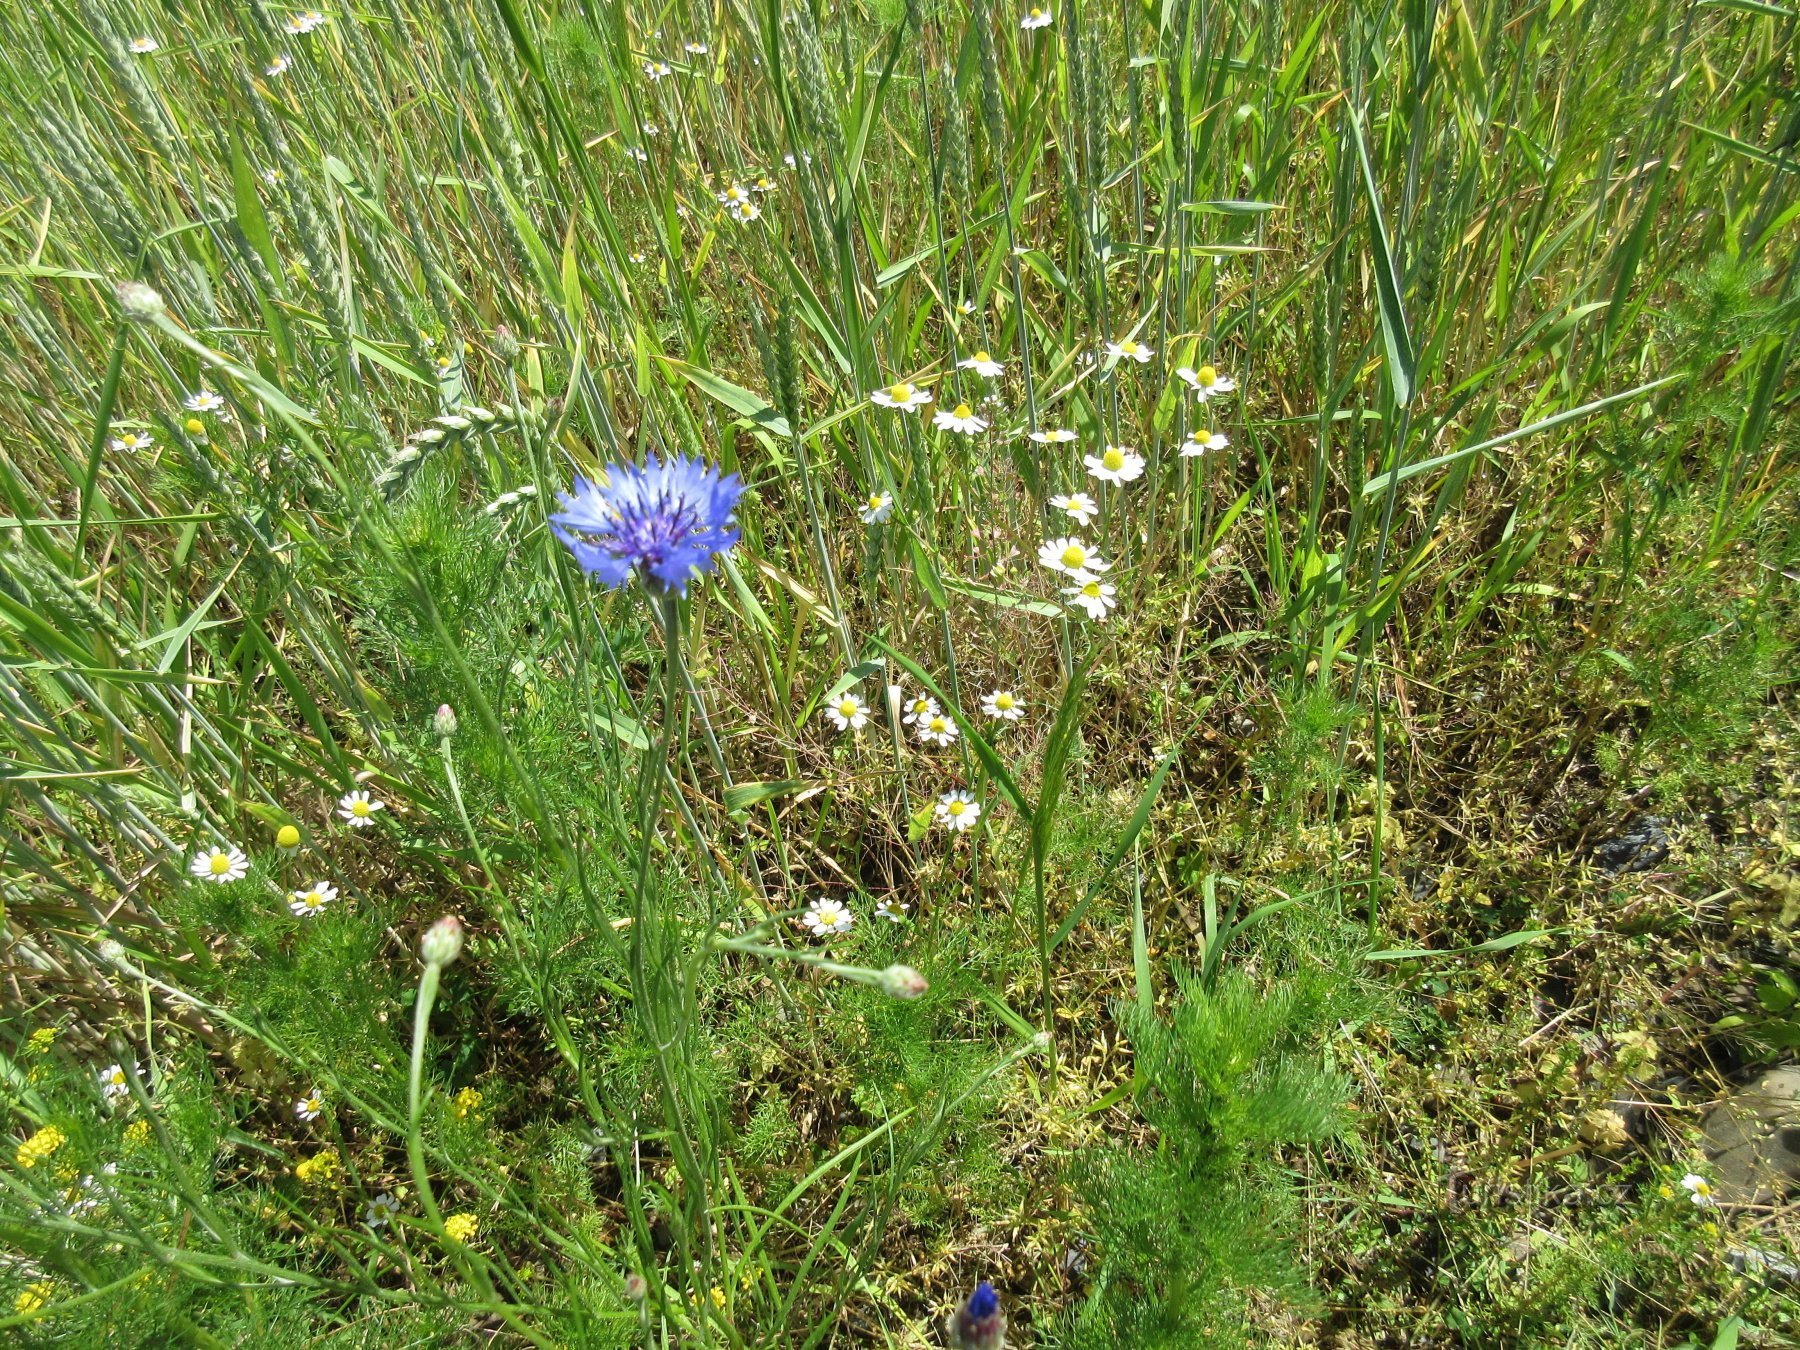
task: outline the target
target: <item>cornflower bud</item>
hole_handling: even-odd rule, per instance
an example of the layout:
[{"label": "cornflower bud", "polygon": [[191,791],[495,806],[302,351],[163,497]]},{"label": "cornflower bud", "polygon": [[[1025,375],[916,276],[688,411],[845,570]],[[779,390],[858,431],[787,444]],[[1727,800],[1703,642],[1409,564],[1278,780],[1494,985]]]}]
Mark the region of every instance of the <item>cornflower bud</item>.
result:
[{"label": "cornflower bud", "polygon": [[459,723],[454,710],[447,704],[440,704],[433,717],[433,727],[436,734],[441,738],[451,737],[457,732]]},{"label": "cornflower bud", "polygon": [[427,965],[442,967],[454,962],[460,954],[463,943],[463,930],[459,919],[452,914],[441,918],[428,929],[421,940],[421,956]]},{"label": "cornflower bud", "polygon": [[1004,1350],[1006,1324],[997,1293],[988,1281],[981,1281],[960,1309],[948,1318],[946,1328],[950,1344],[960,1350]]}]

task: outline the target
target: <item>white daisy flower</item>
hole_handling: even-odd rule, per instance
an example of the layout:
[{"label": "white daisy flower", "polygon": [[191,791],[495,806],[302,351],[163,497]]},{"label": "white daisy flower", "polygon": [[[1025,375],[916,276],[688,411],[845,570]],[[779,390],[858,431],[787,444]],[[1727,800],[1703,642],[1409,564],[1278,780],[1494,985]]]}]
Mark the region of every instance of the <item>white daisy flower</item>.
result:
[{"label": "white daisy flower", "polygon": [[1077,439],[1077,433],[1072,430],[1063,428],[1029,432],[1029,439],[1039,444],[1056,444],[1072,442]]},{"label": "white daisy flower", "polygon": [[1077,585],[1063,589],[1063,594],[1068,597],[1070,606],[1083,609],[1091,620],[1104,622],[1109,611],[1117,606],[1116,589],[1113,585],[1103,582],[1095,576],[1076,577]]},{"label": "white daisy flower", "polygon": [[889,899],[884,899],[878,902],[873,912],[875,916],[896,924],[904,922],[906,918],[907,912],[910,907],[907,903]]},{"label": "white daisy flower", "polygon": [[1204,402],[1213,397],[1234,391],[1237,387],[1235,381],[1222,375],[1212,365],[1203,365],[1197,371],[1189,367],[1179,367],[1175,374],[1188,385],[1200,401]]},{"label": "white daisy flower", "polygon": [[1205,429],[1195,429],[1189,433],[1180,450],[1181,457],[1197,457],[1211,451],[1225,449],[1230,443],[1227,437],[1221,433]]},{"label": "white daisy flower", "polygon": [[923,406],[931,402],[933,397],[930,391],[903,381],[870,393],[870,400],[878,405],[904,411]]},{"label": "white daisy flower", "polygon": [[1689,1193],[1692,1203],[1698,1207],[1716,1207],[1717,1202],[1713,1186],[1707,1179],[1697,1174],[1689,1174],[1683,1177],[1681,1184]]},{"label": "white daisy flower", "polygon": [[154,438],[150,432],[128,431],[110,440],[109,447],[113,452],[139,452],[152,448],[155,443]]},{"label": "white daisy flower", "polygon": [[1065,573],[1073,577],[1110,570],[1111,565],[1080,539],[1072,537],[1050,539],[1040,546],[1038,557],[1041,564],[1049,569]]},{"label": "white daisy flower", "polygon": [[966,299],[962,299],[958,304],[957,309],[959,314],[965,316],[972,314],[975,310],[975,305],[973,301]]},{"label": "white daisy flower", "polygon": [[366,1208],[363,1219],[364,1225],[372,1229],[384,1229],[399,1212],[401,1204],[389,1193],[383,1192],[372,1199]]},{"label": "white daisy flower", "polygon": [[[640,163],[648,162],[649,156],[640,146],[631,145],[624,147],[626,155]],[[681,213],[685,215],[685,208],[678,208]]]},{"label": "white daisy flower", "polygon": [[906,703],[902,720],[904,725],[923,726],[926,721],[940,713],[941,709],[936,699],[924,693],[920,693]]},{"label": "white daisy flower", "polygon": [[684,44],[684,51],[690,55],[704,55],[708,53],[708,46],[704,43],[690,41]]},{"label": "white daisy flower", "polygon": [[135,1062],[130,1067],[116,1063],[98,1073],[98,1081],[106,1100],[113,1101],[130,1095],[129,1082],[139,1076]]},{"label": "white daisy flower", "polygon": [[628,259],[631,264],[635,266],[641,266],[646,260],[646,255],[640,252],[633,252],[628,255]]},{"label": "white daisy flower", "polygon": [[869,715],[866,705],[854,695],[844,694],[825,708],[825,715],[841,730],[859,731],[869,722]]},{"label": "white daisy flower", "polygon": [[1149,362],[1155,353],[1153,349],[1132,339],[1116,343],[1109,342],[1104,345],[1107,355],[1118,360],[1130,360],[1141,364]]},{"label": "white daisy flower", "polygon": [[1029,9],[1021,19],[1020,24],[1021,28],[1028,31],[1046,28],[1052,21],[1053,15],[1044,9],[1034,6]]},{"label": "white daisy flower", "polygon": [[284,53],[276,56],[265,68],[265,75],[269,77],[278,77],[284,74],[291,68],[292,62],[291,57]]},{"label": "white daisy flower", "polygon": [[294,1107],[295,1115],[302,1121],[313,1121],[323,1112],[324,1102],[322,1093],[315,1087],[295,1102]]},{"label": "white daisy flower", "polygon": [[195,878],[222,884],[238,881],[247,875],[249,867],[248,859],[237,847],[229,845],[221,849],[217,848],[197,852],[190,864],[190,872]]},{"label": "white daisy flower", "polygon": [[1135,480],[1143,473],[1146,461],[1143,456],[1126,447],[1108,445],[1100,456],[1084,455],[1084,463],[1090,475],[1104,482],[1120,484]]},{"label": "white daisy flower", "polygon": [[1078,524],[1085,527],[1098,515],[1098,506],[1094,499],[1084,492],[1054,496],[1048,501],[1052,507],[1063,512]]},{"label": "white daisy flower", "polygon": [[304,918],[317,917],[338,895],[337,888],[323,881],[317,881],[308,889],[291,892],[289,907],[292,914]]},{"label": "white daisy flower", "polygon": [[849,931],[854,925],[854,916],[847,906],[838,900],[822,897],[813,900],[800,920],[816,936],[827,936]]},{"label": "white daisy flower", "polygon": [[961,833],[975,824],[981,814],[982,808],[969,792],[960,790],[945,793],[939,799],[935,807],[935,816],[954,832]]},{"label": "white daisy flower", "polygon": [[762,213],[761,208],[751,201],[746,200],[727,208],[727,215],[741,224],[747,224],[759,219]]},{"label": "white daisy flower", "polygon": [[213,412],[224,406],[225,399],[216,393],[203,388],[183,399],[183,407],[188,411],[198,413]]},{"label": "white daisy flower", "polygon": [[890,493],[876,492],[867,494],[859,511],[859,519],[866,524],[884,524],[892,514],[894,502]]},{"label": "white daisy flower", "polygon": [[765,174],[759,174],[751,184],[752,190],[761,193],[767,193],[773,191],[775,186],[771,179]]},{"label": "white daisy flower", "polygon": [[944,746],[948,746],[956,740],[960,732],[954,720],[944,713],[938,712],[916,723],[917,734],[922,742]]},{"label": "white daisy flower", "polygon": [[733,184],[717,196],[717,200],[728,207],[732,207],[740,203],[750,200],[749,191],[741,185]]},{"label": "white daisy flower", "polygon": [[365,828],[374,824],[374,813],[385,808],[385,803],[372,798],[368,790],[358,789],[346,794],[338,803],[338,815],[353,828]]},{"label": "white daisy flower", "polygon": [[644,135],[650,137],[656,137],[660,132],[660,128],[654,121],[646,121],[641,124],[641,130]]},{"label": "white daisy flower", "polygon": [[957,363],[958,368],[972,370],[983,377],[994,378],[1002,375],[1004,367],[1002,363],[993,359],[987,351],[977,351],[974,355]]},{"label": "white daisy flower", "polygon": [[293,35],[307,35],[326,23],[326,17],[319,11],[314,9],[290,17],[285,24],[286,30]]},{"label": "white daisy flower", "polygon": [[672,69],[667,63],[657,60],[647,60],[642,63],[642,68],[647,78],[653,83],[667,77],[672,73]]},{"label": "white daisy flower", "polygon": [[1024,716],[1025,708],[1024,702],[1010,690],[998,690],[984,695],[981,703],[982,711],[989,717],[1015,722]]},{"label": "white daisy flower", "polygon": [[131,39],[127,46],[131,53],[141,55],[151,54],[159,49],[160,43],[156,38],[149,36],[142,36]]},{"label": "white daisy flower", "polygon": [[934,415],[934,424],[938,429],[952,431],[965,435],[976,434],[987,428],[987,422],[974,414],[970,406],[965,403],[960,403],[953,409],[941,409]]}]

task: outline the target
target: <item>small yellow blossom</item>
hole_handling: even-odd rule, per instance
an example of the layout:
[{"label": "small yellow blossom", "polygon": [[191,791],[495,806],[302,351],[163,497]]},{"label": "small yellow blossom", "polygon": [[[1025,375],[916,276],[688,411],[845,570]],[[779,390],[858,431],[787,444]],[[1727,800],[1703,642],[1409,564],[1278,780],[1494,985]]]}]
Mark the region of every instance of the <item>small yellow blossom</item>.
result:
[{"label": "small yellow blossom", "polygon": [[295,1175],[303,1184],[326,1183],[337,1177],[340,1165],[338,1155],[334,1148],[327,1147],[311,1157],[303,1160],[295,1166]]},{"label": "small yellow blossom", "polygon": [[444,1222],[445,1235],[456,1243],[466,1244],[473,1239],[479,1229],[479,1221],[475,1215],[465,1212],[451,1215]]},{"label": "small yellow blossom", "polygon": [[67,1142],[67,1136],[56,1126],[46,1126],[17,1146],[16,1157],[17,1164],[24,1169],[30,1169],[50,1157]]},{"label": "small yellow blossom", "polygon": [[13,1305],[15,1314],[27,1314],[36,1312],[47,1306],[55,1291],[54,1283],[45,1280],[34,1282],[26,1286],[16,1297]]},{"label": "small yellow blossom", "polygon": [[149,1122],[143,1119],[138,1119],[127,1126],[124,1132],[124,1140],[127,1146],[134,1149],[149,1146],[152,1132]]},{"label": "small yellow blossom", "polygon": [[466,1119],[478,1109],[483,1099],[483,1093],[472,1087],[464,1087],[453,1097],[452,1106],[457,1119]]},{"label": "small yellow blossom", "polygon": [[32,1032],[27,1042],[27,1047],[31,1053],[42,1055],[48,1053],[57,1036],[57,1029],[53,1027],[42,1027]]}]

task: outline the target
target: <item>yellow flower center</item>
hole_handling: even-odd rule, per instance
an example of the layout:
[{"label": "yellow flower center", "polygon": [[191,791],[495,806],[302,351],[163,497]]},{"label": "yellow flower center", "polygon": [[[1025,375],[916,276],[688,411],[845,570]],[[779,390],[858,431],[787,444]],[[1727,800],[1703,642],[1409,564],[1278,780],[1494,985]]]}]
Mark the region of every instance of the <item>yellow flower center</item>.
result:
[{"label": "yellow flower center", "polygon": [[1086,562],[1086,551],[1078,545],[1071,544],[1064,549],[1060,558],[1061,563],[1068,568],[1079,568]]},{"label": "yellow flower center", "polygon": [[954,800],[948,806],[948,814],[954,817],[960,816],[965,813],[966,803],[960,800]]},{"label": "yellow flower center", "polygon": [[209,860],[209,868],[212,875],[223,875],[229,872],[232,866],[230,857],[223,853],[213,853]]},{"label": "yellow flower center", "polygon": [[1102,460],[1104,467],[1112,471],[1119,471],[1124,465],[1124,454],[1116,447],[1108,447],[1104,453]]},{"label": "yellow flower center", "polygon": [[1201,385],[1210,386],[1217,381],[1217,370],[1210,365],[1203,365],[1196,374],[1197,380]]},{"label": "yellow flower center", "polygon": [[929,729],[934,733],[943,733],[947,728],[947,723],[943,717],[939,716],[931,718],[929,725]]},{"label": "yellow flower center", "polygon": [[276,838],[277,846],[284,849],[290,849],[298,846],[301,838],[299,830],[292,824],[282,826],[279,830]]},{"label": "yellow flower center", "polygon": [[904,402],[909,401],[913,393],[913,387],[907,383],[899,383],[889,387],[887,393],[894,402]]},{"label": "yellow flower center", "polygon": [[199,435],[203,433],[204,429],[204,423],[197,417],[189,417],[184,424],[185,430],[191,435]]},{"label": "yellow flower center", "polygon": [[315,890],[302,896],[302,903],[309,908],[314,909],[321,907],[324,902],[321,893]]},{"label": "yellow flower center", "polygon": [[974,360],[979,363],[989,363],[991,359],[989,353],[986,350],[975,352]]},{"label": "yellow flower center", "polygon": [[1033,7],[1030,11],[1030,17],[1034,19],[1042,18],[1043,12],[1040,8]]},{"label": "yellow flower center", "polygon": [[1121,352],[1126,356],[1135,355],[1138,349],[1138,344],[1133,340],[1127,340],[1121,344]]},{"label": "yellow flower center", "polygon": [[972,414],[972,409],[965,403],[957,405],[954,411],[953,416],[958,419],[968,419]]},{"label": "yellow flower center", "polygon": [[1096,581],[1089,581],[1083,585],[1081,592],[1084,597],[1097,599],[1102,597],[1101,584]]},{"label": "yellow flower center", "polygon": [[852,699],[846,699],[839,704],[838,711],[844,718],[852,718],[858,711],[858,704]]},{"label": "yellow flower center", "polygon": [[1009,693],[999,693],[995,699],[995,707],[1002,711],[1010,711],[1015,705],[1015,698]]},{"label": "yellow flower center", "polygon": [[359,818],[366,818],[371,814],[370,805],[365,801],[359,800],[352,803],[351,807],[351,811],[353,815]]},{"label": "yellow flower center", "polygon": [[880,494],[871,494],[867,499],[867,506],[872,510],[880,508],[883,503]]}]

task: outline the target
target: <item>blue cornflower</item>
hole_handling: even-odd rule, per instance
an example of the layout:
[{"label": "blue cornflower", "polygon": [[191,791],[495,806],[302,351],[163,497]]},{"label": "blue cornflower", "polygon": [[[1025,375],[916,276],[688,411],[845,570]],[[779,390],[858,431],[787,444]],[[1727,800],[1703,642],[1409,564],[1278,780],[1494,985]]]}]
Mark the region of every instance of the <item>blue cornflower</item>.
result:
[{"label": "blue cornflower", "polygon": [[573,493],[559,495],[561,512],[548,518],[556,534],[570,549],[580,567],[609,587],[622,587],[636,569],[650,588],[685,594],[689,578],[709,572],[716,557],[740,538],[732,513],[745,488],[736,474],[722,475],[702,461],[679,456],[662,463],[652,454],[644,466],[608,465],[601,484],[577,476]]},{"label": "blue cornflower", "polygon": [[1000,1309],[999,1297],[990,1283],[981,1281],[960,1309],[950,1317],[947,1329],[951,1344],[961,1350],[1004,1350],[1006,1320]]}]

